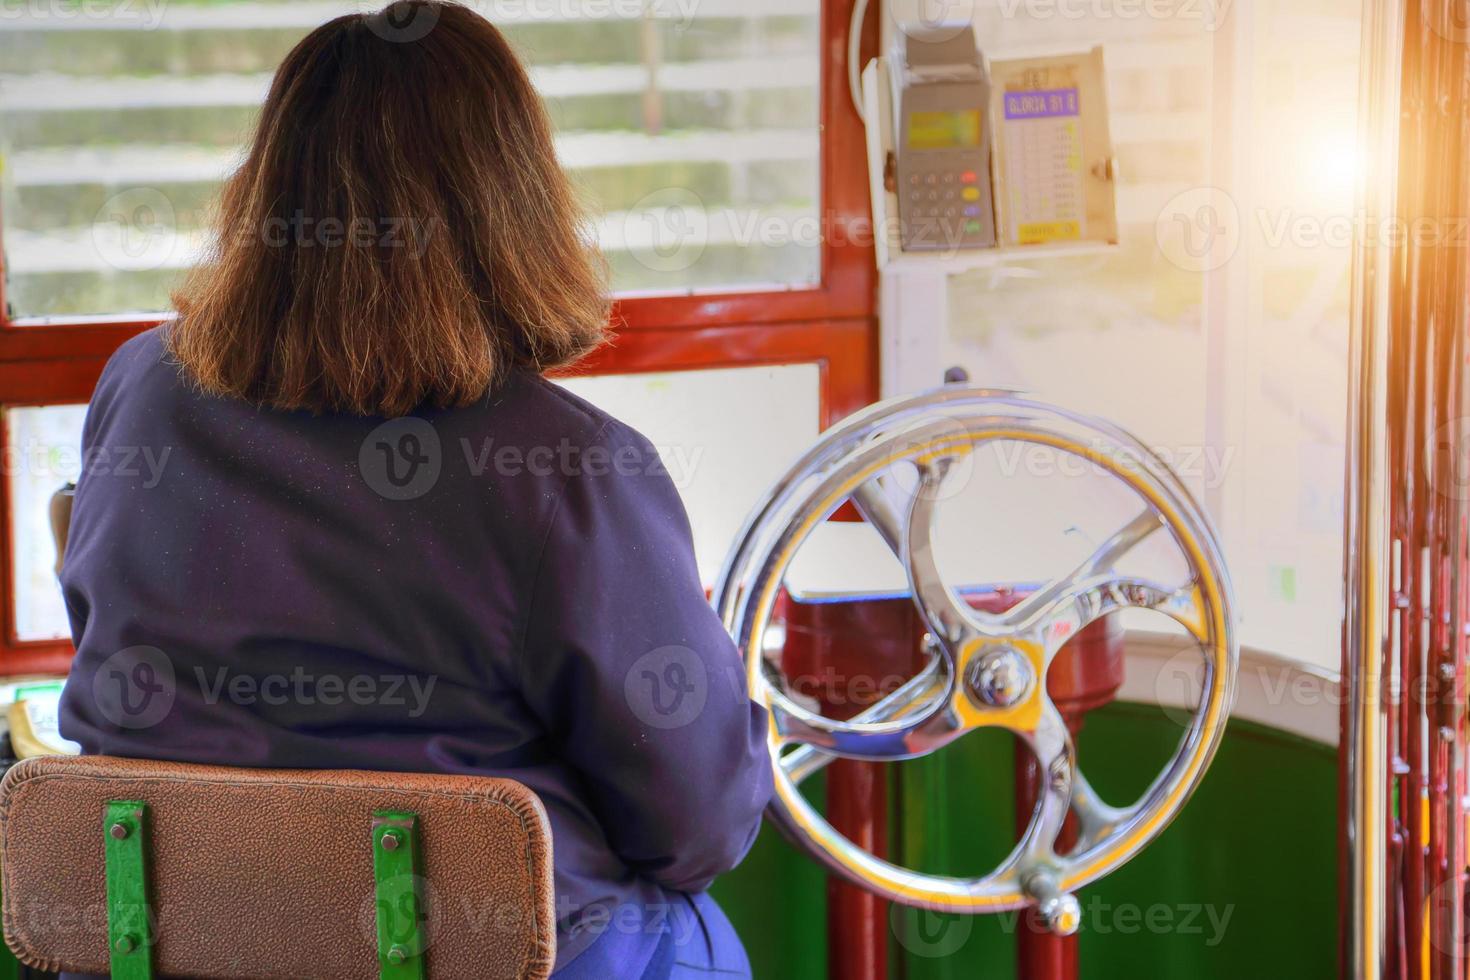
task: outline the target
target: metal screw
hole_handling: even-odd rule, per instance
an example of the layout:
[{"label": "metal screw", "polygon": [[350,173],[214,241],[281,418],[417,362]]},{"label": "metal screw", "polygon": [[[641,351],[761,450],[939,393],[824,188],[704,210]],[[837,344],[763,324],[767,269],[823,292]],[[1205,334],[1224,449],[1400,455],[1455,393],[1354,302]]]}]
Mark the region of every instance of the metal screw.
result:
[{"label": "metal screw", "polygon": [[400,837],[400,832],[393,830],[388,830],[381,836],[381,845],[385,851],[395,851],[401,842]]},{"label": "metal screw", "polygon": [[1032,670],[1030,662],[1016,650],[1003,647],[974,660],[967,671],[966,686],[973,699],[984,705],[997,708],[1009,708],[1019,703],[1032,687]]},{"label": "metal screw", "polygon": [[137,946],[137,940],[131,935],[123,935],[118,938],[115,943],[115,948],[119,953],[126,954],[133,952]]},{"label": "metal screw", "polygon": [[388,951],[386,955],[389,962],[394,965],[400,965],[406,961],[407,957],[407,952],[401,945],[393,945]]},{"label": "metal screw", "polygon": [[125,839],[129,833],[129,828],[122,822],[116,822],[111,825],[109,832],[112,839],[120,840]]}]

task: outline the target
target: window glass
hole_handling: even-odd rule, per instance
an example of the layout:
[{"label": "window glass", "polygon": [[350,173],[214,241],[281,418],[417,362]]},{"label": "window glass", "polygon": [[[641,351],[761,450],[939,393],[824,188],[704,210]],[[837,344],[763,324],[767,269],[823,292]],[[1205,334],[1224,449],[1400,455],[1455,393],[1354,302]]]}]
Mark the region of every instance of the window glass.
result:
[{"label": "window glass", "polygon": [[815,364],[789,365],[579,378],[562,381],[571,390],[638,429],[654,443],[689,512],[700,570],[705,583],[711,585],[747,514],[796,458],[818,438],[820,420],[820,371]]},{"label": "window glass", "polygon": [[67,483],[76,481],[81,469],[80,440],[86,405],[60,405],[56,406],[8,409],[5,413],[7,448],[4,464],[10,503],[14,616],[16,638],[20,641],[53,639],[70,636],[67,617],[55,575],[56,553],[49,515],[51,495]]},{"label": "window glass", "polygon": [[1296,5],[1273,1],[1258,14],[1249,105],[1252,126],[1243,160],[1250,170],[1235,198],[1242,244],[1231,259],[1234,296],[1221,332],[1222,436],[1236,454],[1226,469],[1220,500],[1243,615],[1242,641],[1339,668],[1343,587],[1343,515],[1352,255],[1354,236],[1360,5],[1356,3]]},{"label": "window glass", "polygon": [[[558,129],[558,151],[593,212],[593,232],[607,253],[619,291],[655,291],[812,284],[819,278],[818,165],[818,0],[474,0],[469,4],[500,26],[527,60]],[[330,17],[380,6],[376,3],[264,0],[91,0],[73,3],[22,3],[0,9],[0,142],[7,299],[16,318],[165,311],[170,287],[204,244],[206,204],[236,161],[276,64],[305,33]]]}]

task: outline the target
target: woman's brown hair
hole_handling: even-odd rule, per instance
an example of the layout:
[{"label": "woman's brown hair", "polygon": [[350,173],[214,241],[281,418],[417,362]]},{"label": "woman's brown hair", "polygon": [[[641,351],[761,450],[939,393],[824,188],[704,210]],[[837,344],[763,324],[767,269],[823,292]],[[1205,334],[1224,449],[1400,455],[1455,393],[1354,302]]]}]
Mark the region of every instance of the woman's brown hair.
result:
[{"label": "woman's brown hair", "polygon": [[578,202],[557,161],[549,121],[525,71],[501,33],[475,11],[435,0],[403,0],[377,13],[342,16],[313,31],[291,51],[275,74],[248,156],[222,189],[213,255],[191,273],[173,296],[179,315],[167,334],[169,349],[205,390],[280,408],[396,416],[422,405],[459,406],[482,398],[515,365],[541,371],[573,362],[602,342],[608,311],[603,267],[588,239]]}]

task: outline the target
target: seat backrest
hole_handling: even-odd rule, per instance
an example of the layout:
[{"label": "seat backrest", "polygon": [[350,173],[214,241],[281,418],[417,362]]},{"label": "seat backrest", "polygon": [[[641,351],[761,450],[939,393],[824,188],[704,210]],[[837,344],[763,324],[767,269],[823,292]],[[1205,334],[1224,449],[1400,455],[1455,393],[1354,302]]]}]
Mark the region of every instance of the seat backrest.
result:
[{"label": "seat backrest", "polygon": [[5,940],[22,961],[38,968],[135,977],[155,975],[220,978],[545,978],[555,959],[551,837],[545,810],[534,793],[512,780],[386,772],[241,769],[91,756],[34,758],[15,765],[0,784],[0,882]]}]

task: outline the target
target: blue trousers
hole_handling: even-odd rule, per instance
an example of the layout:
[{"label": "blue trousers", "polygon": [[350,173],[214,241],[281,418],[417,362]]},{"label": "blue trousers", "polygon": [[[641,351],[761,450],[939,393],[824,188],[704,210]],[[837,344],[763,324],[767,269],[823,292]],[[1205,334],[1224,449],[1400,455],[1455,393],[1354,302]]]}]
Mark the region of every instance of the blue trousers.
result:
[{"label": "blue trousers", "polygon": [[658,929],[658,939],[650,957],[648,943],[619,930],[609,929],[575,959],[553,975],[553,980],[606,980],[610,977],[646,980],[750,980],[751,970],[743,944],[722,909],[708,894],[688,895],[670,892],[668,916],[649,927]]}]

